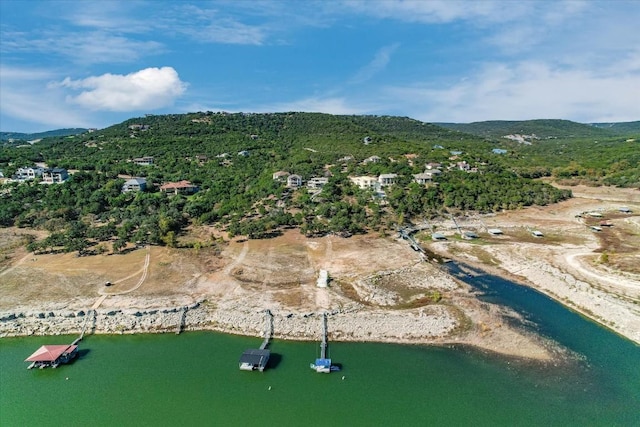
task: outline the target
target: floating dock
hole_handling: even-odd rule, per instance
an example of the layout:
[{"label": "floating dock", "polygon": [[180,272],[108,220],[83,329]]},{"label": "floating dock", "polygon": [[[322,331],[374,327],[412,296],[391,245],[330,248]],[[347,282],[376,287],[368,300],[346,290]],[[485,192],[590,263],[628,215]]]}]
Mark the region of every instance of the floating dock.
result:
[{"label": "floating dock", "polygon": [[243,352],[239,361],[239,369],[250,371],[257,370],[262,372],[266,368],[270,355],[270,350],[266,349],[272,336],[273,328],[273,320],[271,310],[265,310],[266,325],[265,329],[264,340],[259,349],[249,349]]},{"label": "floating dock", "polygon": [[328,336],[327,327],[327,315],[325,312],[323,315],[323,329],[322,340],[320,346],[321,351],[320,358],[317,358],[314,363],[310,363],[310,368],[314,370],[319,373],[329,373],[333,371],[337,371],[340,369],[336,366],[333,366],[330,358],[327,358],[327,351],[328,343],[327,334]]}]

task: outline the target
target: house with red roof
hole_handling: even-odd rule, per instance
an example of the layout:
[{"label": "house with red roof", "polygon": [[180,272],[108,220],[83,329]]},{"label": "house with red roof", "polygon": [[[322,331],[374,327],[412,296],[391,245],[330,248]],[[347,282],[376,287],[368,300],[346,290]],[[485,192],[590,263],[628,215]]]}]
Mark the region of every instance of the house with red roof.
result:
[{"label": "house with red roof", "polygon": [[199,189],[198,186],[193,185],[190,181],[184,180],[177,182],[168,182],[164,184],[160,187],[160,191],[163,192],[176,195],[179,194],[187,195],[196,193]]}]

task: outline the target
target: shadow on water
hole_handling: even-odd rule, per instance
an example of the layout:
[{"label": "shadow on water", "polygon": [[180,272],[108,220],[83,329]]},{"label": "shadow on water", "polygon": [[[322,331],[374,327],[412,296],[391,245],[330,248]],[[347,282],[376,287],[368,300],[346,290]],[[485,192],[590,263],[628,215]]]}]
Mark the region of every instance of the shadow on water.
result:
[{"label": "shadow on water", "polygon": [[72,362],[73,363],[75,363],[76,360],[79,360],[84,358],[92,351],[89,349],[79,349],[77,353],[77,357],[74,358]]},{"label": "shadow on water", "polygon": [[282,361],[283,357],[281,354],[275,353],[271,353],[268,360],[266,368],[271,369],[276,369],[280,364]]}]

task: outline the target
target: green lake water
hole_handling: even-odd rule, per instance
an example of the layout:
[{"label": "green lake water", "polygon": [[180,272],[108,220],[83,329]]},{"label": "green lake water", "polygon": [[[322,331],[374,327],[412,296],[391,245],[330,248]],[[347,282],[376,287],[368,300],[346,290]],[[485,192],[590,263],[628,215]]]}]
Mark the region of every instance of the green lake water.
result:
[{"label": "green lake water", "polygon": [[365,343],[330,343],[331,357],[344,368],[332,374],[317,374],[308,367],[318,354],[318,344],[272,340],[269,369],[262,373],[238,371],[238,358],[244,349],[260,346],[261,339],[206,332],[154,335],[88,336],[80,345],[81,357],[73,363],[56,369],[28,370],[23,360],[42,344],[68,343],[75,337],[37,337],[0,339],[0,426],[138,426],[142,425],[283,426],[401,426],[452,425],[495,426],[640,426],[640,347],[594,324],[536,292],[483,274],[468,281],[487,293],[486,299],[512,306],[534,323],[527,327],[555,340],[575,354],[575,358],[556,364],[533,364],[479,353],[471,349]]}]

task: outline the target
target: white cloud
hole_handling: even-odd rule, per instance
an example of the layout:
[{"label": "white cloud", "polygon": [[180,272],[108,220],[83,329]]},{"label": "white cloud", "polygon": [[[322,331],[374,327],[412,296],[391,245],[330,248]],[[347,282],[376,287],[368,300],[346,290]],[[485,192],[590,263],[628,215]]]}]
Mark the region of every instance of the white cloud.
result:
[{"label": "white cloud", "polygon": [[[583,122],[612,121],[631,121],[640,119],[640,74],[635,67],[629,67],[626,59],[617,68],[608,65],[606,69],[594,70],[554,67],[542,62],[521,62],[513,65],[499,64],[486,65],[478,74],[445,88],[435,88],[418,85],[407,87],[389,88],[387,94],[397,102],[404,102],[414,113],[414,117],[428,121],[445,121],[464,122],[488,120],[514,120],[544,118],[560,118]],[[631,60],[637,60],[637,56],[632,56]]]},{"label": "white cloud", "polygon": [[381,48],[376,53],[372,61],[357,72],[355,76],[351,79],[351,83],[358,84],[363,83],[369,80],[378,73],[386,68],[391,59],[391,56],[399,46],[399,42],[395,44]]},{"label": "white cloud", "polygon": [[27,33],[21,32],[3,31],[1,35],[3,41],[1,47],[2,53],[38,53],[44,55],[59,55],[70,59],[77,63],[87,64],[127,62],[135,61],[144,56],[159,54],[165,49],[161,42],[134,40],[123,36],[115,35],[105,31],[82,32],[46,30]]},{"label": "white cloud", "polygon": [[0,109],[3,117],[2,124],[3,130],[20,130],[18,129],[9,129],[11,121],[19,121],[27,123],[36,123],[39,129],[44,129],[43,125],[49,127],[91,127],[93,122],[80,112],[65,107],[64,94],[60,88],[48,87],[46,82],[57,77],[54,73],[45,70],[0,66]]},{"label": "white cloud", "polygon": [[400,20],[408,22],[437,23],[446,23],[458,20],[481,20],[490,22],[507,21],[523,15],[531,9],[531,2],[512,2],[506,3],[502,1],[465,1],[443,0],[382,0],[372,3],[366,0],[345,0],[341,6],[356,12],[376,17]]},{"label": "white cloud", "polygon": [[68,77],[55,85],[74,90],[81,90],[80,94],[66,97],[68,101],[95,110],[118,111],[152,110],[168,106],[184,93],[187,85],[181,81],[176,71],[171,66],[161,68],[147,68],[127,75],[105,74],[77,80],[73,80]]},{"label": "white cloud", "polygon": [[250,45],[262,45],[267,36],[267,30],[265,24],[248,25],[228,14],[223,14],[220,10],[204,8],[193,5],[185,5],[171,10],[171,14],[164,13],[158,21],[153,24],[157,29],[163,29],[171,33],[186,35],[197,42],[208,43]]}]

